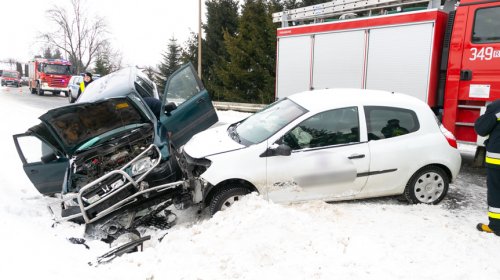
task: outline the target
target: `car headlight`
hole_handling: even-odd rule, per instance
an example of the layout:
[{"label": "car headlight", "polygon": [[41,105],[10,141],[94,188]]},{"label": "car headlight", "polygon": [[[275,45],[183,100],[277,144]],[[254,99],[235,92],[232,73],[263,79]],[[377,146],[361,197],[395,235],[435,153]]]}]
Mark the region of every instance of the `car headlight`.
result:
[{"label": "car headlight", "polygon": [[48,87],[48,83],[44,83],[46,82],[42,83],[43,88],[44,87]]},{"label": "car headlight", "polygon": [[135,176],[144,173],[153,167],[154,165],[150,157],[145,157],[132,164],[130,173],[131,171],[132,176]]}]

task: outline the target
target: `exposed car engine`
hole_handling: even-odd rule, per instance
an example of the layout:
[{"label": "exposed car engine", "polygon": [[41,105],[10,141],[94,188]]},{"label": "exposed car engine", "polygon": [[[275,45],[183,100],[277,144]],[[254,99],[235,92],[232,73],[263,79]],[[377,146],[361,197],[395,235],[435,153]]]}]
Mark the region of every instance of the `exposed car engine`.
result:
[{"label": "exposed car engine", "polygon": [[74,157],[71,165],[72,179],[68,186],[68,192],[76,192],[87,184],[113,170],[121,168],[125,164],[144,151],[149,146],[152,141],[153,133],[153,129],[151,125],[147,125],[130,131],[125,131],[121,134],[96,145],[90,150],[77,153]]}]

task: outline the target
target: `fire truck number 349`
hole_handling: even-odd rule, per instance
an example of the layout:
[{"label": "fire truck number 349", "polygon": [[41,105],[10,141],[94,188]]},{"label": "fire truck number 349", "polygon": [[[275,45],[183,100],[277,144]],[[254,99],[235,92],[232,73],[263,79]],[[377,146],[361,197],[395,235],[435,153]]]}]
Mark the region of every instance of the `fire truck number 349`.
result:
[{"label": "fire truck number 349", "polygon": [[478,60],[491,60],[494,58],[500,58],[500,50],[496,50],[492,47],[474,48],[476,47],[472,48],[471,49],[471,57],[469,58],[471,61]]}]

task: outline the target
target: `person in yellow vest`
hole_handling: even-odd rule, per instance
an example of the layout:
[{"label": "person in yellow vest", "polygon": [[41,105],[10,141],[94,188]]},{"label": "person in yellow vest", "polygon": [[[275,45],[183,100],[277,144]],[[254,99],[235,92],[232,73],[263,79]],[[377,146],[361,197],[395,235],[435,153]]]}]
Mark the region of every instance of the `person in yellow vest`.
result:
[{"label": "person in yellow vest", "polygon": [[83,80],[80,84],[80,85],[77,98],[83,93],[86,87],[92,82],[93,82],[92,75],[90,72],[86,72],[84,76]]}]

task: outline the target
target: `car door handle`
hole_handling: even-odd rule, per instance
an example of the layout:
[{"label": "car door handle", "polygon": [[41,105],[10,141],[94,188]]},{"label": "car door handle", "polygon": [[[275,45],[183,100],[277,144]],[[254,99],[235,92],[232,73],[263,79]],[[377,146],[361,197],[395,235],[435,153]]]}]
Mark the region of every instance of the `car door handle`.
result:
[{"label": "car door handle", "polygon": [[347,158],[350,159],[358,159],[363,158],[366,156],[363,154],[352,154],[352,155]]},{"label": "car door handle", "polygon": [[470,81],[472,78],[472,71],[470,70],[461,70],[460,73],[460,80],[466,81]]},{"label": "car door handle", "polygon": [[35,169],[29,171],[31,172],[29,173],[33,174],[37,174],[38,172],[38,170],[33,170]]},{"label": "car door handle", "polygon": [[205,99],[203,98],[199,99],[195,102],[198,104],[203,103],[201,102],[205,102]]}]

